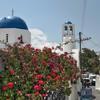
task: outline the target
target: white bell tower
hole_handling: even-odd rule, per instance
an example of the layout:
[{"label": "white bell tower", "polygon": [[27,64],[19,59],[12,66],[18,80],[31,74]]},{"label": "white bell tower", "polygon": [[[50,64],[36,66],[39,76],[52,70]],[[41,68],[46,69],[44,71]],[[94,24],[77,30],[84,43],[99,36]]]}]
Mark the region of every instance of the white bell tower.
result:
[{"label": "white bell tower", "polygon": [[63,33],[62,37],[62,41],[64,45],[63,46],[63,50],[64,52],[68,52],[68,53],[72,52],[72,49],[75,49],[75,42],[71,42],[75,40],[75,25],[73,24],[69,21],[67,23],[65,22],[63,26],[62,35]]}]

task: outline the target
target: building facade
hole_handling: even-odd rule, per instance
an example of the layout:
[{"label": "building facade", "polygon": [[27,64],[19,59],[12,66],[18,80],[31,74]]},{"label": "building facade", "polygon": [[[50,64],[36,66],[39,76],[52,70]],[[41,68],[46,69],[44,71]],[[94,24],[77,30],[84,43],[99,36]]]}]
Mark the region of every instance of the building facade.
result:
[{"label": "building facade", "polygon": [[75,25],[71,23],[73,22],[68,21],[69,22],[65,22],[63,25],[62,32],[62,36],[63,50],[64,52],[68,52],[69,53],[73,51],[71,50],[76,48],[75,45],[76,47],[74,40],[75,42]]}]

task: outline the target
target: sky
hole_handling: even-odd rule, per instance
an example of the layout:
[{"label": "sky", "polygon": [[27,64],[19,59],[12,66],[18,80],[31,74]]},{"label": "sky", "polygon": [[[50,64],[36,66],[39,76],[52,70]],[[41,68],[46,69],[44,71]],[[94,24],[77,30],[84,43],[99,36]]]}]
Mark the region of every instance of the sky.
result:
[{"label": "sky", "polygon": [[[78,33],[81,32],[83,33],[82,37],[90,37],[93,39],[86,41],[85,40],[82,44],[82,47],[87,47],[93,49],[97,51],[100,51],[100,12],[100,0],[0,0],[0,18],[7,16],[11,16],[12,7],[14,10],[14,15],[17,16],[21,17],[27,24],[28,28],[32,30],[34,28],[37,33],[37,35],[39,31],[37,32],[36,30],[39,29],[43,37],[41,38],[45,41],[60,43],[61,42],[62,30],[62,26],[65,22],[70,21],[74,24],[75,24],[75,32],[77,40],[78,38]],[[78,43],[77,44],[78,46]]]}]

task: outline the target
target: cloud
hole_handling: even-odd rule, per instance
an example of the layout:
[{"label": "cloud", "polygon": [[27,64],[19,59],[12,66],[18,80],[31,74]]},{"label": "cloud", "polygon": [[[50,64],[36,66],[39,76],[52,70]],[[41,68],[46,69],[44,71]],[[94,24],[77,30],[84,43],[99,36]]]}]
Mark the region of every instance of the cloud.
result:
[{"label": "cloud", "polygon": [[31,43],[34,48],[37,48],[42,49],[43,47],[47,47],[51,48],[54,47],[55,49],[52,51],[59,53],[60,54],[64,52],[59,49],[57,49],[55,48],[59,45],[58,43],[54,42],[48,42],[47,39],[48,41],[47,37],[44,32],[38,29],[34,28],[35,29],[30,29],[31,35]]},{"label": "cloud", "polygon": [[47,42],[43,45],[50,48],[55,47],[59,44],[55,42]]},{"label": "cloud", "polygon": [[47,36],[44,34],[45,33],[40,30],[35,28],[34,29],[30,29],[31,35],[31,43],[33,47],[38,48],[43,48],[43,46],[47,40]]},{"label": "cloud", "polygon": [[51,47],[56,47],[58,44],[55,42],[49,42],[47,41],[47,37],[45,33],[42,31],[36,28],[32,28],[34,29],[30,29],[31,35],[31,42],[32,46],[36,48],[40,48],[40,49],[46,46],[46,47],[53,48]]}]

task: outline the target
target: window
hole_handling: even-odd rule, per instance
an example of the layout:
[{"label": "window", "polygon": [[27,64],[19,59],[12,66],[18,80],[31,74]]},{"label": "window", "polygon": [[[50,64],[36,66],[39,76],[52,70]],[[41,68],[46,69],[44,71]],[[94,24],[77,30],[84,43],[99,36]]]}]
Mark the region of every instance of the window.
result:
[{"label": "window", "polygon": [[20,43],[24,44],[22,43],[24,43],[23,40],[23,36],[21,34],[20,39]]},{"label": "window", "polygon": [[8,34],[6,34],[6,42],[8,42]]},{"label": "window", "polygon": [[70,31],[73,31],[73,29],[71,25],[70,27]]},{"label": "window", "polygon": [[66,32],[67,29],[67,26],[64,27]]}]

